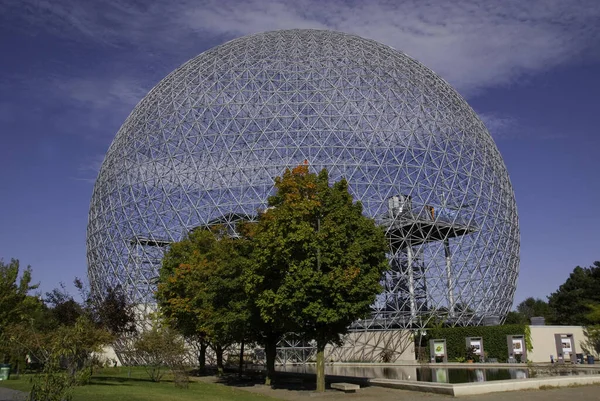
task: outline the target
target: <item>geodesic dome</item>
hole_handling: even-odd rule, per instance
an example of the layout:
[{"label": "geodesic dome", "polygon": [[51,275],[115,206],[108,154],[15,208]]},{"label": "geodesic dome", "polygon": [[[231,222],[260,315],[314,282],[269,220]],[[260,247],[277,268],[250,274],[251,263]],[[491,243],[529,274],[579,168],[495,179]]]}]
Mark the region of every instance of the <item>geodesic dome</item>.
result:
[{"label": "geodesic dome", "polygon": [[255,219],[258,209],[266,207],[267,198],[273,191],[273,179],[286,169],[307,162],[315,173],[327,167],[332,182],[346,177],[353,196],[364,204],[364,212],[387,229],[391,270],[381,279],[385,289],[373,306],[372,318],[355,323],[356,328],[420,327],[436,314],[452,324],[478,324],[487,319],[502,319],[512,305],[519,265],[519,231],[514,195],[505,166],[491,136],[477,115],[452,87],[426,67],[402,53],[382,44],[345,33],[317,30],[283,30],[242,37],[206,51],[172,72],[143,98],[119,130],[103,162],[92,196],[87,237],[89,277],[93,293],[99,297],[108,286],[122,285],[133,303],[153,302],[152,295],[164,251],[171,242],[180,240],[193,228],[219,223],[233,225],[240,219]]}]

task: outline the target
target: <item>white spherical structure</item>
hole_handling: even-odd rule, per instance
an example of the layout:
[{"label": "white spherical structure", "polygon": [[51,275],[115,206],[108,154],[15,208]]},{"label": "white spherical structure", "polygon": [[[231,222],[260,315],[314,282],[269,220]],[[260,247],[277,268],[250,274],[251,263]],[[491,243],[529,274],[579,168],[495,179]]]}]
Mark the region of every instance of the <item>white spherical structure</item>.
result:
[{"label": "white spherical structure", "polygon": [[422,327],[431,316],[444,315],[451,324],[480,324],[487,318],[502,319],[512,305],[519,265],[519,231],[515,200],[508,174],[494,141],[477,115],[453,88],[425,66],[402,53],[382,44],[344,33],[318,30],[284,30],[241,37],[202,53],[168,75],[137,105],[117,134],[102,165],[92,196],[87,237],[89,277],[93,293],[99,297],[108,286],[122,285],[133,303],[151,302],[154,282],[163,252],[170,242],[179,240],[195,227],[254,218],[273,190],[273,178],[282,174],[285,168],[308,162],[315,173],[326,167],[333,182],[345,177],[355,198],[364,204],[364,212],[386,228],[390,244],[391,271],[382,278],[386,289],[373,306],[373,318],[356,324],[359,328]]}]

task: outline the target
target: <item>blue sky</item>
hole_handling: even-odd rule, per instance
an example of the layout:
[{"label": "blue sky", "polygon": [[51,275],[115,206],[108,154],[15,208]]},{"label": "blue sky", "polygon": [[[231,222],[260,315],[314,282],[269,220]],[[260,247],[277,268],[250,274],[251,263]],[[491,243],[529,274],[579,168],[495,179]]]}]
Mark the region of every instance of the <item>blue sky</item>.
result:
[{"label": "blue sky", "polygon": [[456,87],[487,124],[503,156],[515,190],[521,226],[521,269],[515,303],[529,296],[544,297],[561,285],[576,265],[587,266],[600,259],[600,166],[598,152],[600,145],[600,2],[595,0],[463,1],[329,1],[303,0],[193,1],[189,0],[155,1],[0,0],[0,241],[0,259],[19,258],[24,265],[30,264],[43,292],[86,275],[85,232],[93,183],[102,159],[117,130],[138,101],[170,71],[202,51],[230,39],[250,33],[287,28],[327,28],[353,33],[385,43],[418,59]]}]

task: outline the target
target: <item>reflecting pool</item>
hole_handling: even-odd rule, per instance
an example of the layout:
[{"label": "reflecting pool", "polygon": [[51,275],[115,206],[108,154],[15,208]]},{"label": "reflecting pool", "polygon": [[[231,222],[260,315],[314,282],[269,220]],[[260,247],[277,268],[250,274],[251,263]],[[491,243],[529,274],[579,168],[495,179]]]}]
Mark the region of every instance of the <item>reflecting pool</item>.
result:
[{"label": "reflecting pool", "polygon": [[[326,375],[333,375],[369,378],[381,378],[397,380],[407,380],[427,382],[450,383],[463,383],[515,379],[524,379],[530,377],[530,372],[526,367],[504,368],[476,367],[438,367],[402,366],[361,366],[329,365],[325,367]],[[600,374],[599,370],[587,370],[564,367],[562,368],[537,369],[530,371],[537,377],[582,375],[589,374]],[[315,373],[317,368],[313,365],[301,365],[291,366],[277,366],[278,371],[305,373]]]}]

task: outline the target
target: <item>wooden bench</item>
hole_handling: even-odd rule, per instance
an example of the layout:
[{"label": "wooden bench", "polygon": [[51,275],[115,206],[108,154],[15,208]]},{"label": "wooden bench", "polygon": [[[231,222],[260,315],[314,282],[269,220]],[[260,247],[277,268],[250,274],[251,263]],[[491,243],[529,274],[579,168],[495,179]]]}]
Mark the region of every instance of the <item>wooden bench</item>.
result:
[{"label": "wooden bench", "polygon": [[353,393],[360,389],[360,386],[355,384],[347,383],[332,383],[331,386],[332,389],[335,389],[343,391],[346,393]]}]

